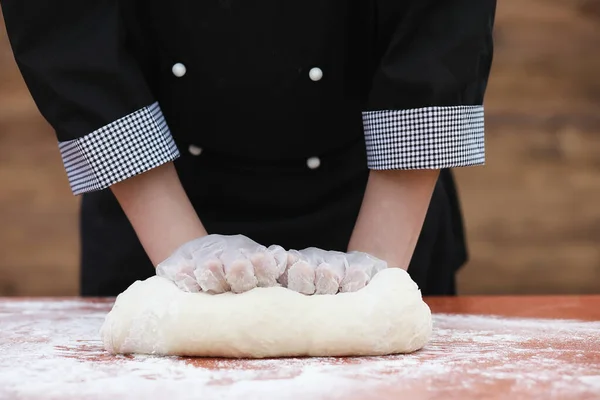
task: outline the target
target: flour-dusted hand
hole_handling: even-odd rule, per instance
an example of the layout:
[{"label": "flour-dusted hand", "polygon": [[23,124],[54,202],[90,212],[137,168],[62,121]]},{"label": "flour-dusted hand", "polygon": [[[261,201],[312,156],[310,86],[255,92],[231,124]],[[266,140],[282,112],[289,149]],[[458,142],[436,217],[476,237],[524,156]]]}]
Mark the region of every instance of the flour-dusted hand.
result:
[{"label": "flour-dusted hand", "polygon": [[283,286],[300,293],[310,295],[315,293],[315,277],[316,263],[300,251],[290,250],[288,253],[286,269],[280,281]]},{"label": "flour-dusted hand", "polygon": [[289,289],[308,295],[335,294],[339,292],[354,292],[364,287],[376,273],[383,269],[387,268],[387,263],[366,253],[356,252],[345,253],[334,251],[328,251],[312,247],[300,251],[292,250],[288,252],[287,266],[285,271],[278,281]]},{"label": "flour-dusted hand", "polygon": [[371,255],[363,252],[354,251],[352,252],[346,253],[346,258],[347,264],[344,278],[341,283],[340,292],[354,292],[362,288],[368,284],[373,276],[382,270],[388,267],[386,262]]},{"label": "flour-dusted hand", "polygon": [[157,274],[174,282],[180,289],[190,292],[197,292],[202,291],[215,294],[230,291],[237,293],[245,292],[258,286],[263,287],[278,286],[277,281],[287,266],[287,252],[280,246],[271,246],[267,248],[242,235],[223,235],[211,234],[188,242],[175,251],[169,258],[159,264],[157,268]]},{"label": "flour-dusted hand", "polygon": [[317,248],[312,247],[299,251],[291,250],[288,254],[288,267],[284,275],[287,279],[286,287],[290,289],[301,293],[310,295],[315,294],[333,294],[337,293],[341,282],[344,277],[346,267],[345,254],[340,252],[332,251],[327,251]]}]

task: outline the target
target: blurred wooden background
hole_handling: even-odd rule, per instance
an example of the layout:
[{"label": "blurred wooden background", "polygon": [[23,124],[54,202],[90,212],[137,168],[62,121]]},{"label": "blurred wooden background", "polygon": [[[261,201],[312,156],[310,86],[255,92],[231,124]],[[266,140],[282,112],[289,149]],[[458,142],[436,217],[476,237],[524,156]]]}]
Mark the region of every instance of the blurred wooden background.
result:
[{"label": "blurred wooden background", "polygon": [[[460,293],[600,293],[600,0],[499,0],[496,30],[496,54],[486,101],[487,119],[487,166],[456,170],[464,207],[472,260],[460,275]],[[2,25],[0,41],[0,295],[73,295],[78,291],[78,199],[71,194],[61,162],[53,133],[33,104],[16,69]]]}]

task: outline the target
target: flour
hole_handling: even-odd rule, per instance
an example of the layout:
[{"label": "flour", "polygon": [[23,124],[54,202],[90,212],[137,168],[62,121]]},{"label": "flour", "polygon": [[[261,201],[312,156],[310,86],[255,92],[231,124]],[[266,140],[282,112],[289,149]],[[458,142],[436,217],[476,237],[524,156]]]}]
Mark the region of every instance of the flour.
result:
[{"label": "flour", "polygon": [[387,357],[256,360],[190,359],[144,356],[111,356],[102,349],[98,331],[111,305],[107,303],[89,303],[68,300],[53,302],[0,302],[0,398],[37,399],[88,399],[138,398],[250,400],[278,398],[295,399],[374,399],[397,398],[403,393],[408,398],[465,398],[461,393],[481,398],[500,391],[512,400],[535,398],[545,399],[558,398],[600,398],[600,323],[562,320],[514,319],[485,316],[434,315],[434,337],[423,350],[409,355]]}]

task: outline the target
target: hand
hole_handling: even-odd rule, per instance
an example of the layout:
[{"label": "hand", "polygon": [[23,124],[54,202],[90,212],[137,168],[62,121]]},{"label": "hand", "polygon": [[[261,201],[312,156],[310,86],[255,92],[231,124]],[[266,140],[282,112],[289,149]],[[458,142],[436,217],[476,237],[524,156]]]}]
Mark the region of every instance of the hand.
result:
[{"label": "hand", "polygon": [[191,241],[178,248],[172,255],[157,266],[157,274],[172,281],[181,289],[188,292],[197,292],[202,291],[215,294],[231,291],[237,293],[248,291],[258,286],[263,287],[278,286],[278,280],[287,266],[287,252],[280,246],[271,246],[267,248],[242,235],[223,235],[211,234]]},{"label": "hand", "polygon": [[335,294],[339,292],[354,292],[366,286],[372,277],[381,270],[387,268],[387,263],[366,253],[358,252],[343,253],[334,251],[327,251],[312,247],[298,251],[291,249],[288,253],[286,268],[279,281],[282,285],[290,289],[307,295],[318,294]]}]

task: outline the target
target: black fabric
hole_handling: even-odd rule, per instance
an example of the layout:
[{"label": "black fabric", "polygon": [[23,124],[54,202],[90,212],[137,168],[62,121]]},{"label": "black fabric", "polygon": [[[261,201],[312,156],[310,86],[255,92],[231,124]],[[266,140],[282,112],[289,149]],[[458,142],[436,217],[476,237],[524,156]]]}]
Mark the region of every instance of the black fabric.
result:
[{"label": "black fabric", "polygon": [[417,0],[413,1],[377,0],[377,23],[378,35],[374,57],[379,63],[374,74],[367,105],[367,110],[419,108],[437,106],[482,105],[493,57],[493,41],[492,33],[495,16],[496,0]]},{"label": "black fabric", "polygon": [[[16,61],[41,112],[56,129],[60,142],[79,137],[158,100],[176,139],[239,157],[282,161],[290,157],[307,157],[336,150],[362,137],[361,111],[481,104],[492,57],[491,33],[496,1],[382,0],[351,2],[344,0],[208,0],[204,1],[112,0],[92,1],[66,0],[43,2],[31,0],[0,0]],[[325,71],[322,81],[311,82],[307,71],[316,66]],[[185,63],[188,73],[182,78],[175,77],[170,70],[175,63]]]},{"label": "black fabric", "polygon": [[0,0],[9,38],[16,61],[30,92],[40,111],[56,131],[58,140],[62,142],[81,137],[155,101],[134,56],[126,47],[127,33],[118,0],[84,1],[70,0],[38,1],[34,0]]}]

